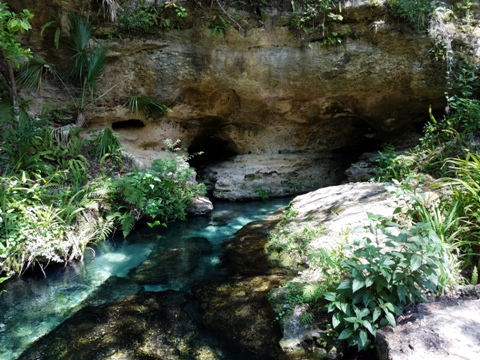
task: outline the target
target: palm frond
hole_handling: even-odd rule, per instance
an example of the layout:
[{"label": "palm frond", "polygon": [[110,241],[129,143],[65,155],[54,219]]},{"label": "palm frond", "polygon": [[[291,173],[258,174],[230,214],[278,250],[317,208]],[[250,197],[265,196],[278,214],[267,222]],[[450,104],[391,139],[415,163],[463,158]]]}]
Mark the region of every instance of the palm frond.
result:
[{"label": "palm frond", "polygon": [[131,96],[124,104],[125,107],[129,109],[129,111],[133,113],[140,114],[146,117],[154,115],[159,115],[170,110],[166,105],[155,99],[150,97],[144,96]]},{"label": "palm frond", "polygon": [[42,84],[42,78],[45,72],[54,72],[54,67],[43,59],[36,57],[32,57],[29,62],[21,66],[18,75],[18,80],[19,84],[25,87],[39,91],[41,90]]},{"label": "palm frond", "polygon": [[106,55],[108,51],[108,47],[100,47],[93,50],[89,55],[88,60],[87,75],[85,81],[87,87],[91,94],[97,89],[97,82],[103,73],[105,64]]},{"label": "palm frond", "polygon": [[57,26],[55,30],[54,37],[54,46],[58,51],[60,38],[61,33],[61,29],[59,25],[59,21],[58,20],[54,20],[48,22],[41,27],[40,36],[43,36],[44,31],[48,28],[55,25]]},{"label": "palm frond", "polygon": [[95,152],[95,156],[100,160],[107,154],[113,154],[121,148],[118,138],[114,132],[109,128],[104,128],[91,140],[92,146]]},{"label": "palm frond", "polygon": [[68,14],[69,24],[68,33],[71,41],[70,44],[71,49],[74,51],[74,55],[72,56],[73,64],[70,75],[74,78],[79,79],[85,77],[86,65],[88,62],[88,55],[87,48],[90,38],[91,38],[92,28],[88,21],[77,13],[71,12]]}]

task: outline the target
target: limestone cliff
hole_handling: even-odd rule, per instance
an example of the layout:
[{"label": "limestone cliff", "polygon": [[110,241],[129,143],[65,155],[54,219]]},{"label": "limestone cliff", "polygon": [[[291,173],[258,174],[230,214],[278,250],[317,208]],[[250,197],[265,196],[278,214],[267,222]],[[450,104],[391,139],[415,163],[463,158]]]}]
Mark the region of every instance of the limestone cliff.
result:
[{"label": "limestone cliff", "polygon": [[[303,35],[287,26],[291,12],[268,9],[260,15],[239,12],[235,15],[245,21],[242,30],[233,27],[225,32],[225,37],[214,36],[205,22],[195,21],[181,30],[174,30],[141,38],[108,38],[108,27],[99,28],[97,41],[108,44],[110,49],[102,88],[109,91],[101,103],[88,109],[88,126],[94,128],[106,124],[116,130],[125,146],[147,164],[162,151],[164,138],[179,139],[190,152],[205,151],[203,163],[210,161],[203,174],[217,197],[229,199],[259,198],[261,193],[275,196],[302,192],[338,183],[342,179],[344,167],[362,151],[387,141],[403,144],[416,127],[427,119],[429,106],[438,111],[444,109],[444,79],[441,66],[433,61],[429,53],[432,46],[428,36],[415,33],[405,25],[389,17],[382,1],[343,1],[342,20],[333,28],[343,42],[327,48],[324,41],[332,32],[323,36]],[[169,105],[172,111],[161,117],[143,118],[132,114],[120,106],[128,95],[146,95],[162,101]],[[33,0],[15,1],[15,8],[28,7],[37,14],[37,28],[53,14],[63,19],[67,10],[86,4],[69,1],[54,1],[49,5],[38,5]],[[53,55],[51,42],[32,35],[32,49],[45,57],[62,58],[59,54]],[[43,101],[70,101],[64,91],[43,91]],[[188,16],[202,18],[198,12]]]}]

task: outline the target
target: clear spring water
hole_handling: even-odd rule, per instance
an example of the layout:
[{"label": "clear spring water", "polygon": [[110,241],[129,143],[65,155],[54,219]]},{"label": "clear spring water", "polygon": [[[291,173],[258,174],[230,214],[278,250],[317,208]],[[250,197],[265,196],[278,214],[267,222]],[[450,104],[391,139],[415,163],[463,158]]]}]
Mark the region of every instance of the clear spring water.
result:
[{"label": "clear spring water", "polygon": [[[205,237],[212,245],[214,250],[201,259],[196,269],[187,277],[163,284],[143,286],[147,291],[159,291],[170,289],[188,291],[189,287],[203,279],[221,274],[220,254],[221,244],[247,223],[262,218],[288,203],[288,199],[275,199],[267,202],[245,203],[218,203],[210,216],[196,217],[184,222],[172,224],[166,229],[145,227],[137,230],[125,241],[113,239],[96,247],[94,256],[93,251],[87,251],[84,263],[71,265],[65,268],[48,270],[46,278],[26,277],[3,284],[6,291],[0,297],[0,360],[14,360],[34,341],[48,332],[81,308],[86,299],[103,283],[112,276],[126,277],[129,271],[137,266],[148,257],[154,246],[178,246],[196,236]],[[121,296],[132,295],[127,292]]]}]

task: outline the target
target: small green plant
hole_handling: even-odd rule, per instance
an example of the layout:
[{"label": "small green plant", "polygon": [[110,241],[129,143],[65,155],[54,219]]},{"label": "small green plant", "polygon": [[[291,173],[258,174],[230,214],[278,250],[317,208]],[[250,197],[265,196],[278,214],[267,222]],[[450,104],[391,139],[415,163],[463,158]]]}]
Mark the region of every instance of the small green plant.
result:
[{"label": "small green plant", "polygon": [[214,15],[210,24],[209,23],[209,28],[210,28],[212,32],[212,36],[219,36],[223,39],[225,39],[225,34],[226,36],[227,31],[232,29],[232,25],[221,15]]},{"label": "small green plant", "polygon": [[122,7],[119,12],[118,29],[120,33],[127,34],[135,36],[139,36],[160,31],[168,31],[169,29],[182,27],[183,22],[188,16],[187,9],[179,5],[177,1],[167,1],[159,4],[142,0],[137,5],[131,4]]},{"label": "small green plant", "polygon": [[425,31],[427,28],[433,12],[437,5],[437,1],[425,0],[389,0],[389,9],[392,15],[406,21],[415,27],[419,31]]},{"label": "small green plant", "polygon": [[149,117],[155,115],[160,115],[166,112],[171,111],[166,105],[155,99],[150,97],[144,96],[130,96],[126,101],[123,106],[129,109],[130,112],[143,115],[145,117]]},{"label": "small green plant", "polygon": [[470,282],[471,285],[477,285],[478,283],[478,270],[477,266],[474,266],[472,272],[472,274]]},{"label": "small green plant", "polygon": [[341,3],[330,0],[309,0],[304,2],[303,6],[299,7],[294,1],[291,2],[292,8],[292,13],[290,21],[291,26],[295,29],[298,29],[307,34],[314,33],[319,29],[321,32],[322,39],[321,41],[323,45],[327,47],[340,44],[342,43],[342,38],[334,29],[330,24],[337,22],[341,22],[343,20]]},{"label": "small green plant", "polygon": [[400,155],[396,153],[395,148],[389,144],[384,147],[383,151],[378,151],[379,157],[373,161],[375,165],[375,174],[376,172],[375,180],[380,181],[388,181],[394,179],[400,180],[412,172],[415,164],[415,160],[413,157],[409,157],[405,155]]},{"label": "small green plant", "polygon": [[439,274],[450,274],[455,271],[447,267],[452,266],[451,255],[451,246],[443,241],[432,228],[430,223],[417,223],[406,229],[401,229],[397,224],[376,216],[370,216],[369,235],[354,242],[350,248],[345,248],[352,253],[340,263],[349,276],[337,286],[335,291],[324,293],[328,303],[327,310],[332,313],[332,327],[340,332],[338,339],[348,341],[350,346],[357,346],[358,350],[363,350],[370,346],[378,328],[388,325],[396,326],[395,316],[402,312],[402,308],[408,304],[426,300],[426,291],[434,293],[446,287],[450,279],[443,278]]},{"label": "small green plant", "polygon": [[100,160],[108,154],[114,154],[120,150],[120,146],[117,135],[108,127],[106,127],[100,130],[96,130],[89,132],[93,135],[91,140],[89,141],[92,154],[96,159]]},{"label": "small green plant", "polygon": [[282,225],[286,224],[292,220],[292,219],[298,215],[298,211],[294,208],[292,204],[290,203],[283,211],[284,217],[281,221],[280,224]]},{"label": "small green plant", "polygon": [[186,157],[179,155],[172,155],[162,159],[156,159],[150,169],[133,171],[120,178],[113,180],[111,184],[111,201],[117,208],[119,213],[130,213],[135,220],[145,217],[151,226],[161,225],[166,226],[167,222],[185,219],[188,206],[197,195],[204,193],[205,189],[203,185],[194,183],[193,178],[194,171],[189,165]]},{"label": "small green plant", "polygon": [[255,189],[253,192],[259,196],[264,201],[268,200],[270,197],[271,193],[269,189]]}]

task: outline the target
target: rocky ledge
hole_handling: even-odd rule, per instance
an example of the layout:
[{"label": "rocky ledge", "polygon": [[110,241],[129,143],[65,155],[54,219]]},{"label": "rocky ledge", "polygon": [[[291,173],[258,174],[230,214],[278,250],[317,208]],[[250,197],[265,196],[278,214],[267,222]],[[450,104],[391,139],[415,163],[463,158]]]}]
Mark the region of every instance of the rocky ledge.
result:
[{"label": "rocky ledge", "polygon": [[[480,358],[480,286],[463,287],[458,293],[407,309],[405,314],[397,319],[398,324],[396,328],[388,327],[377,332],[377,355],[379,360],[446,359],[461,359],[476,360]],[[360,237],[361,233],[353,233],[354,229],[368,224],[368,213],[390,217],[398,204],[396,198],[385,189],[385,184],[373,183],[351,183],[343,185],[328,187],[296,197],[291,203],[290,212],[296,215],[291,218],[290,225],[302,227],[321,223],[323,231],[309,243],[307,253],[319,248],[334,248]],[[315,324],[306,326],[301,323],[301,309],[297,307],[283,318],[283,335],[280,344],[284,352],[302,358],[342,358],[338,346],[322,350],[318,345],[318,339],[325,335],[325,330]],[[291,281],[298,284],[316,281],[321,274],[309,268],[308,263]],[[284,292],[280,290],[273,293],[277,298],[273,302],[279,309],[285,299]]]}]

